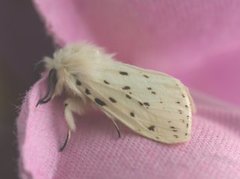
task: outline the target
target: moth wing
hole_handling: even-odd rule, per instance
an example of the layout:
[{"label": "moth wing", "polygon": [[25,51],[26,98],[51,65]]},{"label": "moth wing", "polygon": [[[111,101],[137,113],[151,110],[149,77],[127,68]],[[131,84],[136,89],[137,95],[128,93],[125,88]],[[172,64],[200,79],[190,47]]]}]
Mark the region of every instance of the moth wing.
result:
[{"label": "moth wing", "polygon": [[148,138],[165,143],[176,143],[188,141],[190,137],[192,118],[193,107],[194,105],[190,95],[186,87],[178,80],[166,74],[139,68],[133,66],[115,62],[114,64],[101,68],[100,67],[92,79],[85,83],[92,93],[89,98],[98,105],[101,110],[109,116],[112,116],[134,131]]}]

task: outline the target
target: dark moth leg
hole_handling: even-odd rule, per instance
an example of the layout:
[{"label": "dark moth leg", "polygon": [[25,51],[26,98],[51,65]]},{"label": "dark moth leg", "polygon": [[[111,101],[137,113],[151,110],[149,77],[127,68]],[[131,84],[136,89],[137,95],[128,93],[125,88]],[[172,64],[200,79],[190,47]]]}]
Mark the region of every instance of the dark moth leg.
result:
[{"label": "dark moth leg", "polygon": [[64,107],[65,107],[64,111],[65,119],[67,123],[68,127],[68,132],[66,137],[62,146],[60,147],[59,152],[62,152],[65,148],[69,142],[70,141],[71,133],[72,132],[76,130],[76,127],[73,114],[74,113],[79,114],[77,115],[82,116],[85,112],[84,102],[82,101],[80,97],[76,97],[74,98],[67,98],[64,102]]},{"label": "dark moth leg", "polygon": [[121,137],[121,135],[120,130],[115,120],[111,118],[110,118],[113,123],[116,130],[117,130],[118,136],[120,139]]},{"label": "dark moth leg", "polygon": [[[62,152],[65,148],[70,140],[71,136],[71,130],[69,129],[66,137],[64,142],[62,146],[60,147],[59,152]],[[110,118],[113,123],[115,128],[116,128],[118,135],[119,139],[121,136],[120,131],[118,126],[114,119]]]},{"label": "dark moth leg", "polygon": [[57,82],[57,73],[56,69],[52,69],[49,71],[48,80],[48,84],[47,89],[48,87],[46,95],[37,102],[36,107],[40,104],[44,104],[50,101],[51,100],[54,93]]},{"label": "dark moth leg", "polygon": [[106,112],[105,113],[108,117],[113,123],[116,130],[118,134],[118,137],[121,138],[121,135],[120,130],[113,116]]},{"label": "dark moth leg", "polygon": [[62,152],[67,145],[67,144],[69,141],[71,137],[71,130],[69,129],[66,137],[64,142],[62,146],[60,147],[59,152]]}]

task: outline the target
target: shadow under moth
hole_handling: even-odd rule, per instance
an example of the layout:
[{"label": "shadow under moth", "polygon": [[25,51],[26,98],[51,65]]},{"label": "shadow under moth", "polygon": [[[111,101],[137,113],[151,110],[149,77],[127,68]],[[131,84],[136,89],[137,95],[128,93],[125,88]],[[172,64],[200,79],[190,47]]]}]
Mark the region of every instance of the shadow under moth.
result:
[{"label": "shadow under moth", "polygon": [[116,61],[113,55],[105,53],[103,49],[88,43],[72,44],[58,50],[53,54],[53,58],[46,57],[38,64],[42,64],[48,72],[47,83],[47,93],[38,101],[37,105],[46,103],[53,99],[54,97],[65,93],[64,110],[65,118],[68,125],[69,131],[64,143],[60,149],[61,152],[64,149],[70,138],[70,133],[76,129],[73,114],[83,115],[89,107],[94,106],[99,109],[109,117],[113,123],[120,138],[120,132],[116,121],[119,121],[135,132],[143,136],[156,141],[170,144],[184,142],[189,140],[191,135],[192,114],[195,110],[194,104],[190,94],[186,86],[177,79],[169,75],[160,72],[144,69]]}]

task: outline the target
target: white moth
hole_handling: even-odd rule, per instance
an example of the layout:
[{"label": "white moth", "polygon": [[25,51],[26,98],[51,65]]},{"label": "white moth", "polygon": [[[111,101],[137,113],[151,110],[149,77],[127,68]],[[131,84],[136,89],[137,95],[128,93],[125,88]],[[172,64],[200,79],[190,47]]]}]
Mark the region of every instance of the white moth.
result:
[{"label": "white moth", "polygon": [[119,129],[115,120],[119,121],[138,134],[156,141],[170,144],[184,142],[190,139],[192,119],[192,114],[194,111],[194,104],[187,88],[178,80],[166,74],[159,72],[147,70],[130,65],[115,61],[113,55],[106,54],[103,49],[87,43],[77,44],[69,45],[55,52],[52,58],[47,57],[43,59],[43,63],[48,72],[48,90],[45,96],[38,101],[37,105],[45,103],[64,92],[68,98],[65,101],[65,118],[69,128],[69,132],[64,144],[60,150],[62,151],[70,137],[70,132],[75,130],[75,124],[72,112],[82,115],[92,105],[96,106],[112,120],[120,137]]}]

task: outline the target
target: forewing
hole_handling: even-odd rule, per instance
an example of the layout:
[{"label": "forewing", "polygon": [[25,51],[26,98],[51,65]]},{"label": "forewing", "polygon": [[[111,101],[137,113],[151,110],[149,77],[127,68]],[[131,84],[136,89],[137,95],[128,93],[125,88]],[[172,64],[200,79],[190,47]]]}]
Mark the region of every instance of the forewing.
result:
[{"label": "forewing", "polygon": [[174,143],[183,142],[189,140],[191,129],[192,109],[191,98],[186,87],[178,80],[166,74],[153,71],[146,70],[132,66],[116,62],[113,64],[99,69],[94,76],[85,83],[86,87],[90,92],[88,96],[102,111],[120,121],[134,131],[144,136],[160,142],[169,143]]}]

